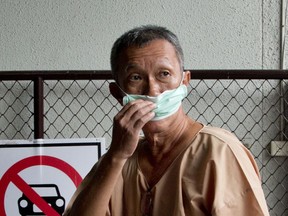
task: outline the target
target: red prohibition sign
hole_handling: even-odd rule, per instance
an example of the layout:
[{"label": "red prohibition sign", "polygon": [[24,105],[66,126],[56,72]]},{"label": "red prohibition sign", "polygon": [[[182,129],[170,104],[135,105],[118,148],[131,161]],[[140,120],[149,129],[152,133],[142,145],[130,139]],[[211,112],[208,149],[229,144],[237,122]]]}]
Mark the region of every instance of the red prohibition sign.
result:
[{"label": "red prohibition sign", "polygon": [[42,210],[45,215],[54,216],[59,216],[58,212],[57,212],[38,194],[17,174],[21,171],[32,166],[43,165],[50,166],[58,169],[65,173],[72,181],[76,187],[79,185],[82,180],[82,178],[76,170],[70,165],[64,161],[54,157],[48,156],[44,156],[33,156],[19,161],[7,170],[0,180],[0,215],[6,215],[5,211],[4,202],[5,193],[8,186],[10,182],[14,183],[38,208]]}]

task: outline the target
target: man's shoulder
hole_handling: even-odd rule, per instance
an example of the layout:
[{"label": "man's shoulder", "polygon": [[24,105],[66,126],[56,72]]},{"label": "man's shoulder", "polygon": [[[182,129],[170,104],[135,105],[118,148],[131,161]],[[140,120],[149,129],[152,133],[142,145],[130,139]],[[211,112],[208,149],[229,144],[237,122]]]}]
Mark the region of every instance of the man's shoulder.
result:
[{"label": "man's shoulder", "polygon": [[210,126],[204,126],[200,132],[199,134],[202,135],[212,137],[220,140],[227,143],[234,142],[240,142],[238,138],[237,138],[235,134],[223,128]]}]

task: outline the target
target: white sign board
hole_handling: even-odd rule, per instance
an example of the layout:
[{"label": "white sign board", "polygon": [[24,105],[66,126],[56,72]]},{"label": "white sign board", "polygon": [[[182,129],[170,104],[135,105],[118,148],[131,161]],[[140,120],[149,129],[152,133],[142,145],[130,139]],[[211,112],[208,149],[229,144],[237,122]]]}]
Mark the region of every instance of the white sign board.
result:
[{"label": "white sign board", "polygon": [[45,140],[27,141],[23,140],[5,141],[0,141],[0,215],[14,216],[19,215],[37,215],[42,214],[52,216],[61,215],[77,187],[101,155],[105,154],[105,142],[104,138],[86,138],[82,139],[67,139]]}]

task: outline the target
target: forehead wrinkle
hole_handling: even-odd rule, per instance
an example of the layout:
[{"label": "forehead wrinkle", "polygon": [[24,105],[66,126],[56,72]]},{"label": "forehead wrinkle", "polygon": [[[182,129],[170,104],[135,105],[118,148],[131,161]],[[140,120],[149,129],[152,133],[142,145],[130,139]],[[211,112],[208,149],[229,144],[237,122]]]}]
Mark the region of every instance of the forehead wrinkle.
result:
[{"label": "forehead wrinkle", "polygon": [[[142,70],[146,70],[145,69],[148,65],[152,65],[154,69],[155,67],[159,68],[163,68],[168,67],[170,68],[173,67],[173,63],[171,61],[168,57],[161,57],[160,59],[155,62],[146,61],[142,62],[144,63],[144,69],[142,64],[140,64],[133,62],[129,63],[129,61],[126,67],[125,68],[126,73],[129,69],[134,69],[134,68]],[[154,57],[150,57],[154,59],[156,58]]]}]

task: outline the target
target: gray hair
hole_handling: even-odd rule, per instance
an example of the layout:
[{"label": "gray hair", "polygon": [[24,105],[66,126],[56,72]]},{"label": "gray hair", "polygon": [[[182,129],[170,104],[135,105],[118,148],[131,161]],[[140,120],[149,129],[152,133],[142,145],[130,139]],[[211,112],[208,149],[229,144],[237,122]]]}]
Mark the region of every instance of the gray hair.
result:
[{"label": "gray hair", "polygon": [[116,40],[112,48],[110,57],[110,61],[112,73],[116,81],[118,80],[117,73],[118,73],[119,57],[124,50],[132,46],[135,46],[140,48],[146,46],[152,41],[158,39],[163,39],[168,41],[174,46],[177,57],[181,68],[179,69],[183,70],[184,59],[184,55],[179,40],[175,34],[164,27],[153,25],[144,25],[146,26],[137,27],[130,30],[126,32]]}]

